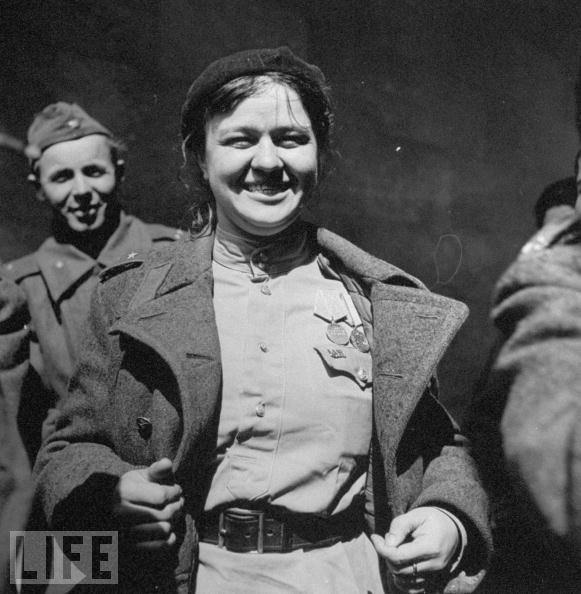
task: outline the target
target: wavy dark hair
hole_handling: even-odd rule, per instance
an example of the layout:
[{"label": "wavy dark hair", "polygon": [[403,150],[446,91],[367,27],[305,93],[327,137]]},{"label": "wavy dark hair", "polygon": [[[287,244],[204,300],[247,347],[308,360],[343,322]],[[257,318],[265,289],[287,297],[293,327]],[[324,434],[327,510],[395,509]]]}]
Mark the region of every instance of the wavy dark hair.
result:
[{"label": "wavy dark hair", "polygon": [[291,74],[274,71],[253,75],[245,75],[234,79],[226,83],[207,97],[202,108],[192,120],[190,130],[182,142],[183,161],[181,179],[192,193],[192,234],[202,235],[214,229],[216,223],[215,208],[215,200],[208,183],[204,178],[198,162],[205,155],[206,132],[207,124],[214,116],[232,111],[244,100],[262,91],[265,87],[274,82],[288,87],[297,93],[310,120],[317,143],[318,151],[319,181],[325,178],[329,170],[332,152],[331,147],[331,136],[334,120],[331,98],[329,89],[311,80]]}]

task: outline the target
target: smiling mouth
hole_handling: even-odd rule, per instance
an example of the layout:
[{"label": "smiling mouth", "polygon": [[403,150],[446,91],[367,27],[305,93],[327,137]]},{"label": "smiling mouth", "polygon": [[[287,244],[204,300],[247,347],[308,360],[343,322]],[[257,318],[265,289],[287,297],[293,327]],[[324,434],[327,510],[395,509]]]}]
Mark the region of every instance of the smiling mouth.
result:
[{"label": "smiling mouth", "polygon": [[93,207],[86,209],[76,209],[71,211],[74,216],[79,220],[84,222],[92,220],[97,216],[98,211],[98,207]]},{"label": "smiling mouth", "polygon": [[270,196],[273,196],[286,191],[291,188],[291,184],[289,182],[277,184],[269,183],[265,184],[249,183],[244,184],[243,187],[246,191],[253,193],[259,193]]}]

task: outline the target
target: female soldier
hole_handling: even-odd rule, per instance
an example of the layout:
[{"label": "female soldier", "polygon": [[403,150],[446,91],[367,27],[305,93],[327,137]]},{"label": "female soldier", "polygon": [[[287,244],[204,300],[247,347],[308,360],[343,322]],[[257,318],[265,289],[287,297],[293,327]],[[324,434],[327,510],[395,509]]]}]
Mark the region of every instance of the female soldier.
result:
[{"label": "female soldier", "polygon": [[38,464],[40,494],[53,527],[108,526],[121,529],[125,592],[130,586],[184,592],[382,592],[394,585],[407,592],[473,590],[482,576],[488,541],[485,498],[457,430],[435,397],[433,374],[439,359],[466,315],[466,306],[427,291],[415,278],[371,256],[330,232],[300,222],[299,212],[315,191],[328,157],[332,114],[323,74],[285,48],[246,51],[215,61],[192,84],[182,111],[183,146],[187,164],[198,172],[201,191],[197,197],[192,239],[107,270],[95,295],[87,340],[58,431],[45,445]]}]

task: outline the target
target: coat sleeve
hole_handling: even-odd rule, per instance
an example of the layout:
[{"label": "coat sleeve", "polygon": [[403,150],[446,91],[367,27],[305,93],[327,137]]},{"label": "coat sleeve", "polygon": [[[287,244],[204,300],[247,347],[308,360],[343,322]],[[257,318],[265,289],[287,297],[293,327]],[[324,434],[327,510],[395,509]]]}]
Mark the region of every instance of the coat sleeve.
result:
[{"label": "coat sleeve", "polygon": [[[470,445],[456,423],[428,389],[415,413],[414,424],[417,432],[422,431],[424,443],[423,449],[426,465],[422,481],[422,490],[410,507],[431,506],[443,507],[455,515],[467,532],[466,548],[459,564],[443,586],[445,592],[468,593],[474,591],[483,578],[492,552],[488,499],[470,451]],[[430,427],[430,431],[421,430],[426,427]]]},{"label": "coat sleeve", "polygon": [[552,532],[574,547],[578,559],[581,555],[581,244],[579,240],[580,219],[572,219],[548,238],[546,228],[525,247],[522,254],[501,278],[497,287],[493,319],[506,337],[490,376],[490,389],[506,394],[506,406],[500,425],[508,468],[514,479],[514,484],[541,514]]},{"label": "coat sleeve", "polygon": [[28,352],[29,348],[29,332],[28,325],[29,317],[24,294],[18,285],[5,277],[0,276],[0,387],[7,410],[16,415],[18,411],[23,384],[29,368]]},{"label": "coat sleeve", "polygon": [[17,429],[16,417],[21,381],[25,369],[26,359],[21,353],[27,349],[26,312],[24,306],[24,300],[17,286],[4,278],[0,278],[0,591],[8,591],[9,545],[10,530],[24,530],[26,525],[32,498],[32,482],[30,478],[30,468],[25,449]]},{"label": "coat sleeve", "polygon": [[113,408],[109,403],[113,392],[110,388],[114,380],[119,357],[115,338],[108,334],[114,308],[105,305],[102,285],[98,285],[92,300],[85,338],[78,365],[69,385],[69,394],[61,404],[55,432],[47,439],[39,453],[34,470],[37,482],[38,499],[51,528],[74,530],[97,528],[103,530],[110,524],[109,507],[113,490],[119,478],[134,466],[120,459],[112,449],[113,440],[110,429],[114,424],[111,416]]}]

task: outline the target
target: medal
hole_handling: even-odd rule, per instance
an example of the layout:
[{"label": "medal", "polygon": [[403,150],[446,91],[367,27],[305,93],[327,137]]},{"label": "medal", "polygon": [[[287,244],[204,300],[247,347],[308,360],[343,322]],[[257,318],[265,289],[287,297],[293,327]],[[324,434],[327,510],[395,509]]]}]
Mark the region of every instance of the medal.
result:
[{"label": "medal", "polygon": [[349,340],[352,346],[361,352],[366,353],[370,351],[370,346],[363,331],[358,328],[354,328],[351,333]]},{"label": "medal", "polygon": [[334,317],[327,327],[326,335],[330,341],[336,344],[340,345],[344,345],[348,344],[349,340],[349,336],[345,328],[336,322],[335,322]]}]

